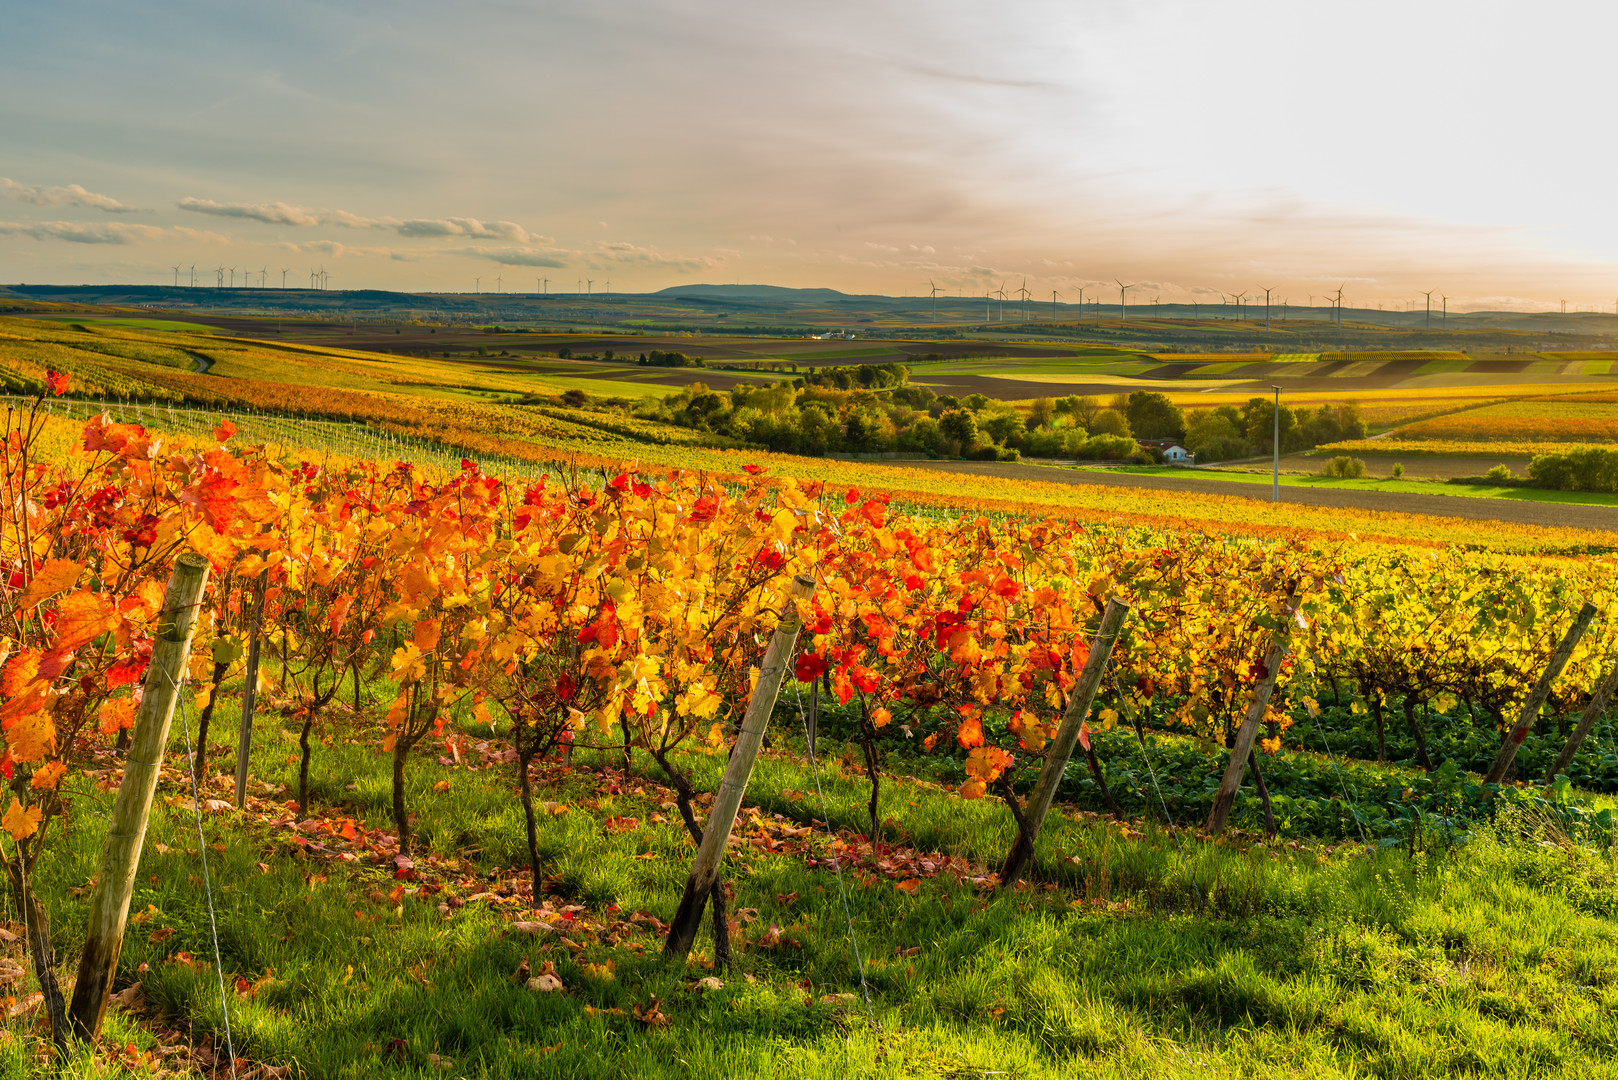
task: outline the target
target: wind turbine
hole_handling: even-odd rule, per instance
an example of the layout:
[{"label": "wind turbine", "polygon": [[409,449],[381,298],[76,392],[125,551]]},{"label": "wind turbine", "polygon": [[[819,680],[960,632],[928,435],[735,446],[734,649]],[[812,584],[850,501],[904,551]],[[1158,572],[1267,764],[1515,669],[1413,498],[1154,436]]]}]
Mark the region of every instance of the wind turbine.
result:
[{"label": "wind turbine", "polygon": [[234,280],[234,275],[236,267],[232,266],[233,267],[227,268],[230,274],[230,287],[235,289]]},{"label": "wind turbine", "polygon": [[593,289],[593,279],[586,279],[586,296],[590,295]]},{"label": "wind turbine", "polygon": [[1332,294],[1326,294],[1326,298],[1332,301],[1332,306],[1336,316],[1336,325],[1341,327],[1341,316],[1342,288],[1341,284],[1334,297]]},{"label": "wind turbine", "polygon": [[289,271],[289,268],[281,268],[282,280],[282,289],[286,289],[286,276]]},{"label": "wind turbine", "polygon": [[1426,311],[1425,328],[1430,330],[1431,298],[1433,294],[1436,290],[1429,290],[1424,293],[1426,300]]},{"label": "wind turbine", "polygon": [[267,264],[260,270],[260,287],[263,288],[267,286]]},{"label": "wind turbine", "polygon": [[548,278],[542,278],[542,295],[548,294]]},{"label": "wind turbine", "polygon": [[935,323],[937,320],[937,296],[942,290],[934,283],[932,279],[929,279],[930,292],[929,294],[932,301],[932,318]]},{"label": "wind turbine", "polygon": [[503,277],[498,275],[496,279],[497,285],[497,294],[503,291]]},{"label": "wind turbine", "polygon": [[474,280],[475,284],[475,292],[480,294],[481,290],[481,278],[475,276]]},{"label": "wind turbine", "polygon": [[1025,277],[1019,290],[1023,304],[1024,310],[1024,321],[1027,322],[1029,317],[1028,306],[1028,301],[1032,294],[1026,287],[1026,279]]},{"label": "wind turbine", "polygon": [[1241,314],[1242,303],[1248,294],[1244,293],[1232,294],[1236,303],[1237,311],[1236,321],[1239,323],[1242,319],[1242,312]]},{"label": "wind turbine", "polygon": [[1052,296],[1052,321],[1054,324],[1057,320],[1057,300],[1060,295],[1059,292],[1053,289]]},{"label": "wind turbine", "polygon": [[1274,287],[1266,287],[1264,291],[1266,295],[1265,308],[1265,327],[1266,331],[1270,331],[1271,305],[1271,293]]},{"label": "wind turbine", "polygon": [[1442,316],[1441,329],[1447,330],[1447,296],[1441,296],[1442,305]]},{"label": "wind turbine", "polygon": [[997,294],[998,304],[996,322],[1003,321],[1003,307],[1007,294],[1004,288],[1005,281],[1002,281]]},{"label": "wind turbine", "polygon": [[994,295],[992,291],[986,291],[985,297],[986,301],[985,324],[992,322],[991,313],[993,298]]},{"label": "wind turbine", "polygon": [[611,283],[609,279],[605,284],[604,289],[604,294],[611,294]]},{"label": "wind turbine", "polygon": [[224,286],[224,267],[221,265],[216,268],[216,287],[222,289]]},{"label": "wind turbine", "polygon": [[[1134,287],[1134,283],[1127,285],[1123,283],[1118,279],[1114,279],[1120,288],[1120,326],[1127,322],[1126,292],[1128,288]],[[1098,322],[1099,320],[1099,310],[1098,312]]]},{"label": "wind turbine", "polygon": [[174,286],[178,288],[178,276],[181,266],[176,264],[173,268],[174,272]]},{"label": "wind turbine", "polygon": [[190,269],[190,286],[194,288],[196,284],[196,276],[195,272],[196,268],[195,264],[191,264]]},{"label": "wind turbine", "polygon": [[310,284],[309,288],[312,290],[316,288],[316,272],[314,268],[310,268]]}]

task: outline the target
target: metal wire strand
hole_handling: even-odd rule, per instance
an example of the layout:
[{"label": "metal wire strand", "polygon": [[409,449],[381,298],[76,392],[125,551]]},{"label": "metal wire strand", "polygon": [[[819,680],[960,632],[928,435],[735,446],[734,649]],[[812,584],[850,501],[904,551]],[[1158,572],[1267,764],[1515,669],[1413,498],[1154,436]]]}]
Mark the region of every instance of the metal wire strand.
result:
[{"label": "metal wire strand", "polygon": [[225,985],[223,977],[222,958],[203,825],[195,760],[193,754],[183,690],[184,682],[177,683],[164,664],[160,662],[159,669],[175,690],[182,721],[193,801],[193,808],[199,844],[217,978],[220,996],[223,1021],[232,1078],[237,1076],[236,1060]]},{"label": "metal wire strand", "polygon": [[1349,805],[1363,846],[1369,847],[1369,842],[1364,831],[1360,813],[1346,786],[1342,771],[1330,747],[1318,714],[1311,716],[1323,746],[1334,771],[1345,802]]},{"label": "metal wire strand", "polygon": [[1129,710],[1127,699],[1118,683],[1116,663],[1109,657],[1108,666],[1116,697],[1136,738],[1152,784],[1173,840],[1182,869],[1186,875],[1200,910],[1206,909],[1206,898],[1198,885],[1172,813],[1169,809],[1155,773],[1148,749],[1145,743],[1139,726]]},{"label": "metal wire strand", "polygon": [[[837,879],[843,912],[847,926],[847,934],[855,961],[865,1005],[869,1028],[874,1031],[879,1029],[875,1020],[870,990],[866,977],[865,966],[853,922],[845,884],[835,844],[835,837],[832,832],[816,759],[813,752],[807,752],[819,800],[823,821],[830,845],[833,868]],[[803,710],[802,695],[795,677],[793,681],[794,694],[807,745],[809,733],[807,717]]]}]

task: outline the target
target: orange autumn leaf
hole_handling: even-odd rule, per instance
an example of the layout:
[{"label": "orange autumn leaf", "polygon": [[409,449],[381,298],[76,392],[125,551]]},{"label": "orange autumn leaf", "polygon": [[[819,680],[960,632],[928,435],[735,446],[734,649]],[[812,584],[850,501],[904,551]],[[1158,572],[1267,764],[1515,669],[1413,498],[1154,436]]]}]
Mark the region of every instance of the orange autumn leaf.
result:
[{"label": "orange autumn leaf", "polygon": [[54,790],[61,778],[66,773],[66,764],[59,760],[48,762],[37,770],[31,778],[30,785],[34,790]]},{"label": "orange autumn leaf", "polygon": [[26,649],[11,657],[0,674],[0,698],[14,700],[20,696],[27,685],[33,681],[39,670],[42,655],[38,649]]},{"label": "orange autumn leaf", "polygon": [[55,648],[64,652],[81,646],[116,626],[118,621],[117,609],[101,595],[80,591],[63,598],[58,604],[55,624],[56,636]]},{"label": "orange autumn leaf", "polygon": [[132,728],[136,706],[132,697],[109,699],[102,705],[98,713],[99,729],[103,735],[112,735],[123,729]]},{"label": "orange autumn leaf", "polygon": [[330,600],[327,620],[330,631],[334,636],[340,632],[354,603],[354,596],[349,593],[343,593]]},{"label": "orange autumn leaf", "polygon": [[438,646],[441,634],[441,625],[438,619],[422,619],[415,623],[411,640],[422,653],[430,652]]},{"label": "orange autumn leaf", "polygon": [[965,749],[969,749],[982,746],[984,742],[981,721],[978,717],[971,717],[964,720],[960,725],[957,736],[959,745]]},{"label": "orange autumn leaf", "polygon": [[7,746],[13,760],[23,763],[42,760],[50,753],[55,741],[55,726],[49,711],[39,710],[24,715],[11,724],[6,733]]},{"label": "orange autumn leaf", "polygon": [[51,559],[35,575],[33,580],[18,599],[17,604],[19,610],[29,610],[54,594],[72,587],[77,581],[84,568],[81,564],[69,559]]},{"label": "orange autumn leaf", "polygon": [[37,804],[24,809],[15,797],[10,807],[0,820],[0,824],[12,837],[14,841],[19,841],[37,832],[41,816],[41,809]]}]

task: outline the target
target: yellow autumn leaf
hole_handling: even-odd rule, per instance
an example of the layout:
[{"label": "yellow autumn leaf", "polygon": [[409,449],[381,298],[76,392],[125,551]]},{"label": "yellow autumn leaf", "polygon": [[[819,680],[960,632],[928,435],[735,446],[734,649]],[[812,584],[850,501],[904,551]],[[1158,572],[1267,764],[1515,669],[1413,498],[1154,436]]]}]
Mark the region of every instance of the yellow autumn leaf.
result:
[{"label": "yellow autumn leaf", "polygon": [[12,837],[14,841],[19,841],[37,832],[41,816],[41,810],[37,804],[24,809],[15,797],[10,808],[0,820],[0,824]]}]

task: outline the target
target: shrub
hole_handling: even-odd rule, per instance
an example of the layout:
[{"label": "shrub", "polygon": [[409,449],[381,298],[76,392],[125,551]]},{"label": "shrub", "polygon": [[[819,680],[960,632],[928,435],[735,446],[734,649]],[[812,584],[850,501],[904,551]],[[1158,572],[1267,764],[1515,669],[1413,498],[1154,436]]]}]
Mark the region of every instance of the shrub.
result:
[{"label": "shrub", "polygon": [[1366,466],[1362,459],[1345,456],[1336,456],[1326,463],[1322,470],[1321,475],[1329,478],[1361,478],[1365,476]]},{"label": "shrub", "polygon": [[1485,473],[1486,479],[1497,482],[1509,482],[1515,478],[1509,467],[1503,464],[1497,464]]},{"label": "shrub", "polygon": [[1398,479],[1403,477],[1405,469],[1402,463],[1394,463],[1391,469],[1391,474],[1394,479]]},{"label": "shrub", "polygon": [[1618,492],[1618,450],[1588,447],[1561,454],[1538,455],[1531,460],[1528,471],[1528,479],[1532,486],[1557,490],[1603,492]]}]

